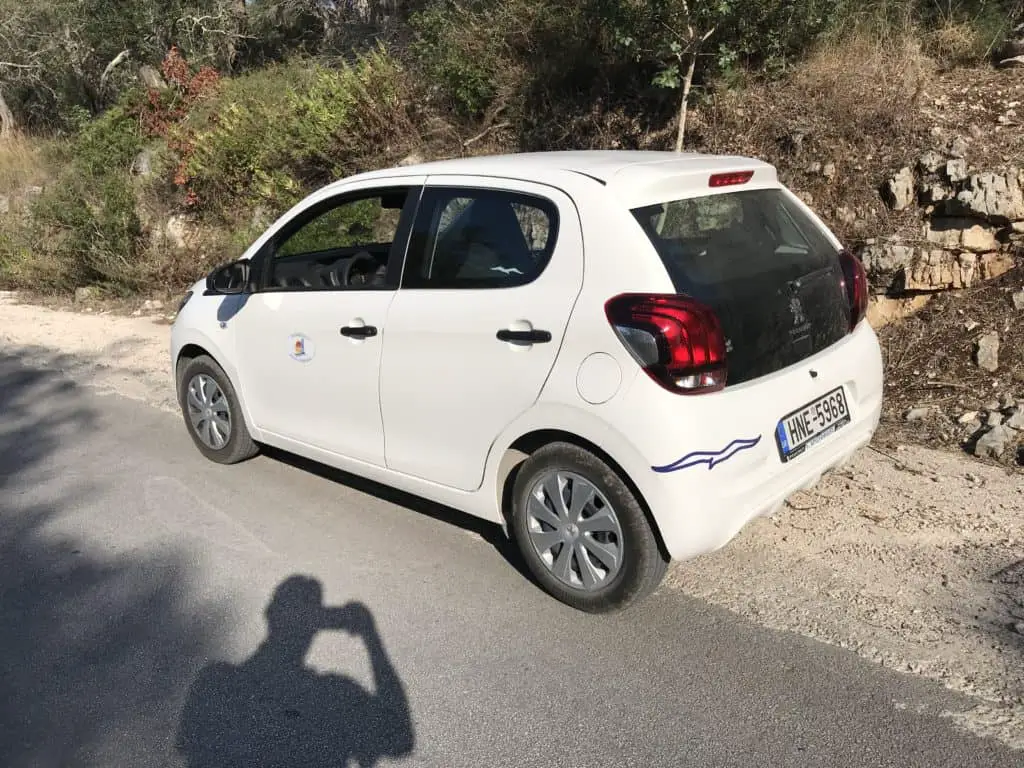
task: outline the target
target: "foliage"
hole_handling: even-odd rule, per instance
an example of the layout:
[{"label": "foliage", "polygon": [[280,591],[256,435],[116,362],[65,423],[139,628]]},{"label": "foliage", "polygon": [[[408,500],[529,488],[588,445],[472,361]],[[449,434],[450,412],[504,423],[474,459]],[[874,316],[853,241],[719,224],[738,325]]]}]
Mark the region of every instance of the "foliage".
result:
[{"label": "foliage", "polygon": [[382,48],[359,57],[353,64],[335,68],[299,63],[273,67],[226,82],[218,95],[183,123],[173,136],[185,147],[185,162],[179,180],[199,208],[221,214],[262,204],[279,213],[297,201],[306,190],[369,164],[370,159],[396,151],[410,134],[402,69]]}]

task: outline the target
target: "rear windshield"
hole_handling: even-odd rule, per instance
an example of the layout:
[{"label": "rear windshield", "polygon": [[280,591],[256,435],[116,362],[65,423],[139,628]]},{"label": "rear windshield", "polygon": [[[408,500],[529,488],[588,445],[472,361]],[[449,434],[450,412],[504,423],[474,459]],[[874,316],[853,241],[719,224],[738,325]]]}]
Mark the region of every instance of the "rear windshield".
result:
[{"label": "rear windshield", "polygon": [[668,202],[636,209],[632,212],[656,249],[678,293],[689,295],[716,309],[726,334],[729,347],[729,384],[736,384],[780,369],[815,354],[843,337],[848,329],[849,309],[842,289],[838,250],[820,226],[780,189],[733,192]]}]

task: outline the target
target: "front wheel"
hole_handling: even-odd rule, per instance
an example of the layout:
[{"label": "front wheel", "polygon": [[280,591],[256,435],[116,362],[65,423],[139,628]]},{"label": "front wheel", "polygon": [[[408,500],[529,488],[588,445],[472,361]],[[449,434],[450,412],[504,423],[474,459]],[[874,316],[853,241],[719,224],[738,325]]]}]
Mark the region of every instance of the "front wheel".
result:
[{"label": "front wheel", "polygon": [[639,501],[616,472],[594,454],[569,443],[553,443],[538,450],[523,463],[515,482],[512,503],[512,527],[515,540],[534,577],[552,596],[577,609],[594,613],[622,610],[650,593],[659,585],[668,565]]},{"label": "front wheel", "polygon": [[234,388],[224,371],[211,357],[204,355],[193,359],[184,364],[179,372],[178,386],[179,401],[188,431],[199,451],[209,460],[223,464],[235,464],[252,457],[258,452],[258,447],[248,432]]}]

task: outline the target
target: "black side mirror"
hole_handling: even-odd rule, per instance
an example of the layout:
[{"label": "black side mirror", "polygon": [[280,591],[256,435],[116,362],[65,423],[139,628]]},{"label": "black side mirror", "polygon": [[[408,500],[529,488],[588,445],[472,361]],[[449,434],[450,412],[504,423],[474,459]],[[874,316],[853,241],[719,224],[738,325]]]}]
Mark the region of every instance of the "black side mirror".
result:
[{"label": "black side mirror", "polygon": [[207,276],[206,283],[207,292],[212,294],[229,295],[242,294],[249,285],[249,261],[243,260],[224,265],[215,269]]}]

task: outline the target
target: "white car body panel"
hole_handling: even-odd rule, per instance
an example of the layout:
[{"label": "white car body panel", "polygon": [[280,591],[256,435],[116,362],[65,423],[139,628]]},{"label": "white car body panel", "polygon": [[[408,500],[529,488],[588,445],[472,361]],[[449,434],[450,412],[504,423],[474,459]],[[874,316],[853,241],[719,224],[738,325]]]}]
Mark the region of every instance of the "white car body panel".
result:
[{"label": "white car body panel", "polygon": [[[710,173],[752,170],[755,177],[742,188],[782,189],[772,167],[750,159],[648,153],[579,152],[462,159],[362,175],[324,188],[285,215],[245,253],[251,258],[279,226],[310,205],[349,189],[401,183],[482,186],[537,192],[558,203],[561,221],[558,245],[550,264],[536,281],[520,288],[471,291],[411,290],[308,294],[255,294],[224,324],[217,308],[238,297],[203,296],[201,283],[175,323],[171,341],[174,361],[186,345],[202,346],[222,365],[236,387],[254,439],[495,522],[504,522],[502,500],[512,447],[527,434],[556,432],[592,446],[621,470],[639,493],[671,558],[686,559],[723,547],[750,519],[773,512],[791,495],[868,443],[878,424],[882,399],[882,360],[877,338],[866,321],[836,344],[798,364],[717,393],[689,396],[668,393],[644,373],[610,327],[603,310],[607,299],[625,292],[675,293],[673,284],[652,246],[634,222],[629,208],[663,200],[718,193],[706,184]],[[773,433],[780,418],[838,386],[845,387],[852,422],[787,464],[779,460]],[[382,328],[381,336],[361,342],[317,343],[316,359],[324,364],[316,381],[303,382],[298,372],[310,365],[289,360],[288,350],[260,352],[242,329],[247,313],[256,316],[252,328],[286,339],[300,327],[337,328],[357,316]],[[522,319],[555,335],[552,344],[516,349],[494,339],[496,330]],[[657,472],[691,453],[720,453],[722,461]],[[267,305],[270,295],[293,307],[287,330],[273,327],[282,312]],[[356,382],[351,410],[338,401],[338,379]],[[739,439],[748,447],[729,453],[728,446]],[[820,223],[807,207],[786,190],[787,196]]]},{"label": "white car body panel", "polygon": [[[578,214],[570,197],[553,187],[516,180],[453,176],[429,177],[426,186],[508,189],[553,201],[559,216],[557,242],[549,264],[537,279],[521,287],[477,290],[414,288],[400,290],[391,306],[384,335],[380,387],[389,469],[466,491],[480,488],[488,453],[497,434],[536,403],[556,359],[571,311],[583,281],[583,243]],[[549,343],[518,345],[498,340],[495,334],[500,330],[547,330],[553,337]]]}]

